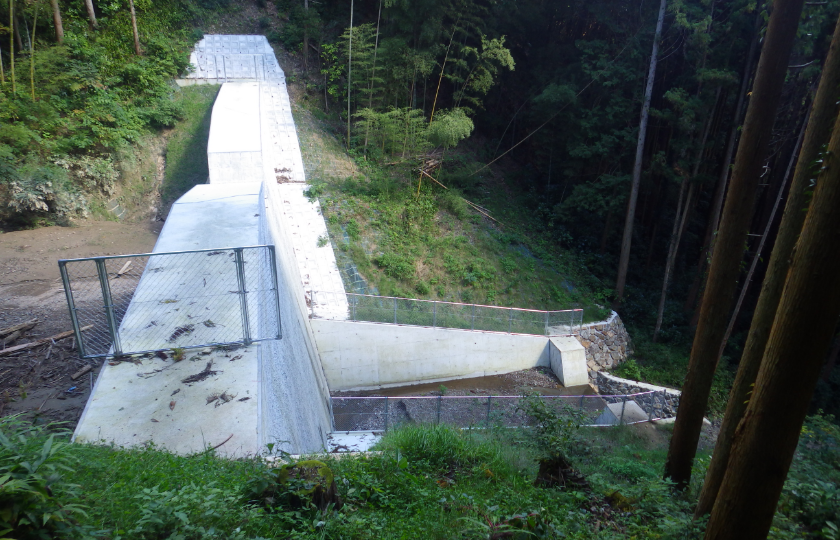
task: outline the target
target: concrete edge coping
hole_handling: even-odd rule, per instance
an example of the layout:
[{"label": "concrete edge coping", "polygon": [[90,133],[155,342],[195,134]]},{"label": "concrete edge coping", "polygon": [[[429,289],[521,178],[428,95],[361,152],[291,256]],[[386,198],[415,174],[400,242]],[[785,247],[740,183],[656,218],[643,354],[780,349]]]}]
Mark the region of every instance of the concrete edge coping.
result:
[{"label": "concrete edge coping", "polygon": [[612,310],[610,316],[605,320],[582,324],[580,329],[590,329],[596,326],[601,325],[607,325],[613,323],[615,319],[619,317],[616,311]]},{"label": "concrete edge coping", "polygon": [[660,391],[679,396],[680,396],[682,391],[666,387],[654,385],[638,381],[635,381],[618,377],[602,371],[598,371],[598,373],[610,380],[619,383],[627,384],[632,386],[636,386],[640,388],[655,391]]}]

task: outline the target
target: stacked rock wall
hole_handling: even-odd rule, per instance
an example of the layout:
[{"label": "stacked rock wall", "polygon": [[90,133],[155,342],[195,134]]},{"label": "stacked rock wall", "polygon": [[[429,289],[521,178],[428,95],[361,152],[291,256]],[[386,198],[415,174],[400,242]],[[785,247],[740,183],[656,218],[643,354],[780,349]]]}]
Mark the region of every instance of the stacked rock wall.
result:
[{"label": "stacked rock wall", "polygon": [[617,313],[613,311],[607,320],[583,325],[578,335],[580,341],[586,350],[587,367],[591,371],[609,370],[626,360],[628,355],[632,353],[632,344],[628,333]]},{"label": "stacked rock wall", "polygon": [[609,402],[621,402],[621,397],[610,398],[609,396],[621,396],[653,391],[653,393],[638,397],[634,399],[642,409],[651,414],[652,418],[671,418],[675,416],[679,403],[681,393],[677,390],[619,378],[600,372],[590,372],[590,380],[597,388],[599,393]]}]

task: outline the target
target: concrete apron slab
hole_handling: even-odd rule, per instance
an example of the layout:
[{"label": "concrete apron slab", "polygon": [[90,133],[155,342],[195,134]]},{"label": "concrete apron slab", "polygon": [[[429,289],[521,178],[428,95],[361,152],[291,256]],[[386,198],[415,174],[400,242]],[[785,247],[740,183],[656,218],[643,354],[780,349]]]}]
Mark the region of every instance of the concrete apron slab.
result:
[{"label": "concrete apron slab", "polygon": [[[233,351],[219,350],[203,355],[188,351],[185,360],[178,363],[152,356],[132,362],[109,362],[104,366],[74,434],[75,441],[112,443],[120,446],[136,446],[152,441],[156,445],[178,453],[198,452],[227,440],[216,452],[230,457],[254,454],[260,450],[258,427],[260,423],[260,381],[259,344]],[[262,205],[259,183],[196,186],[174,204],[154,250],[159,252],[255,245],[259,243],[259,216]],[[128,331],[147,324],[153,314],[159,325],[176,327],[189,314],[187,309],[176,312],[169,306],[161,307],[151,314],[142,302],[132,302],[121,325],[135,340],[130,347],[144,347],[141,331]],[[200,287],[202,266],[178,268],[181,273],[177,287],[168,285],[174,295],[181,295],[185,298],[195,295],[194,288]],[[142,277],[135,296],[159,286],[166,273],[147,270]],[[227,308],[233,313],[214,313],[213,318],[238,320],[239,302],[231,302]],[[181,382],[205,369],[212,374],[194,383]]]},{"label": "concrete apron slab", "polygon": [[[74,435],[75,442],[115,444],[124,448],[152,443],[156,446],[180,454],[192,454],[223,443],[215,452],[228,457],[240,457],[257,454],[260,450],[259,435],[257,430],[259,414],[259,381],[258,344],[231,351],[214,350],[209,354],[187,354],[187,359],[180,362],[153,357],[131,362],[121,362],[106,365],[99,377],[82,419]],[[205,371],[209,363],[211,376],[188,385],[182,381]]]}]

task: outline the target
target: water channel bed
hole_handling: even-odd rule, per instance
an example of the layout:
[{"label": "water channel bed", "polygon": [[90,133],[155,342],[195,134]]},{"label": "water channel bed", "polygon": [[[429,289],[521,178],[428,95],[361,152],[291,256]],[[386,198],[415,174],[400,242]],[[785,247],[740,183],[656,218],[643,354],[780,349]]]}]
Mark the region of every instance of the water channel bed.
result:
[{"label": "water channel bed", "polygon": [[433,396],[519,396],[525,391],[535,391],[544,396],[569,396],[590,395],[596,393],[589,385],[565,387],[548,367],[537,367],[506,374],[453,380],[442,383],[426,383],[362,391],[343,391],[330,393],[334,397],[357,397],[386,396],[390,397]]}]

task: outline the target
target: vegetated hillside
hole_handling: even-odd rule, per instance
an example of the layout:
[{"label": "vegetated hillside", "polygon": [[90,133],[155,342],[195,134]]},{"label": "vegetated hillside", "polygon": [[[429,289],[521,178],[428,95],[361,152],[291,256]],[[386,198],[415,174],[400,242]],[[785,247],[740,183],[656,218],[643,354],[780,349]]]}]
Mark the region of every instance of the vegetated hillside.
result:
[{"label": "vegetated hillside", "polygon": [[[588,322],[608,316],[606,287],[586,270],[584,257],[561,247],[553,239],[543,234],[537,221],[527,215],[527,208],[520,204],[500,173],[488,171],[472,176],[480,166],[469,147],[449,153],[443,172],[435,182],[417,172],[422,160],[439,159],[439,153],[385,163],[368,160],[357,154],[349,157],[337,138],[340,126],[335,116],[329,116],[312,100],[298,94],[294,111],[309,181],[313,184],[309,196],[319,198],[348,292],[547,310],[585,308]],[[454,186],[470,184],[467,194]]]},{"label": "vegetated hillside", "polygon": [[[216,28],[220,18],[233,30],[249,34],[280,23],[276,9],[211,0],[186,0],[165,3],[139,1],[135,3],[141,52],[135,52],[128,4],[95,2],[95,29],[82,5],[56,2],[63,32],[60,39],[54,19],[46,19],[47,3],[15,1],[0,4],[0,20],[9,21],[9,7],[15,7],[15,32],[0,34],[0,57],[3,67],[0,88],[0,227],[6,230],[53,224],[67,224],[83,218],[131,220],[165,215],[171,202],[195,184],[207,180],[206,148],[210,110],[218,88],[178,88],[172,80],[186,72],[192,44],[203,36],[202,27]],[[13,76],[9,38],[15,47]]]}]

